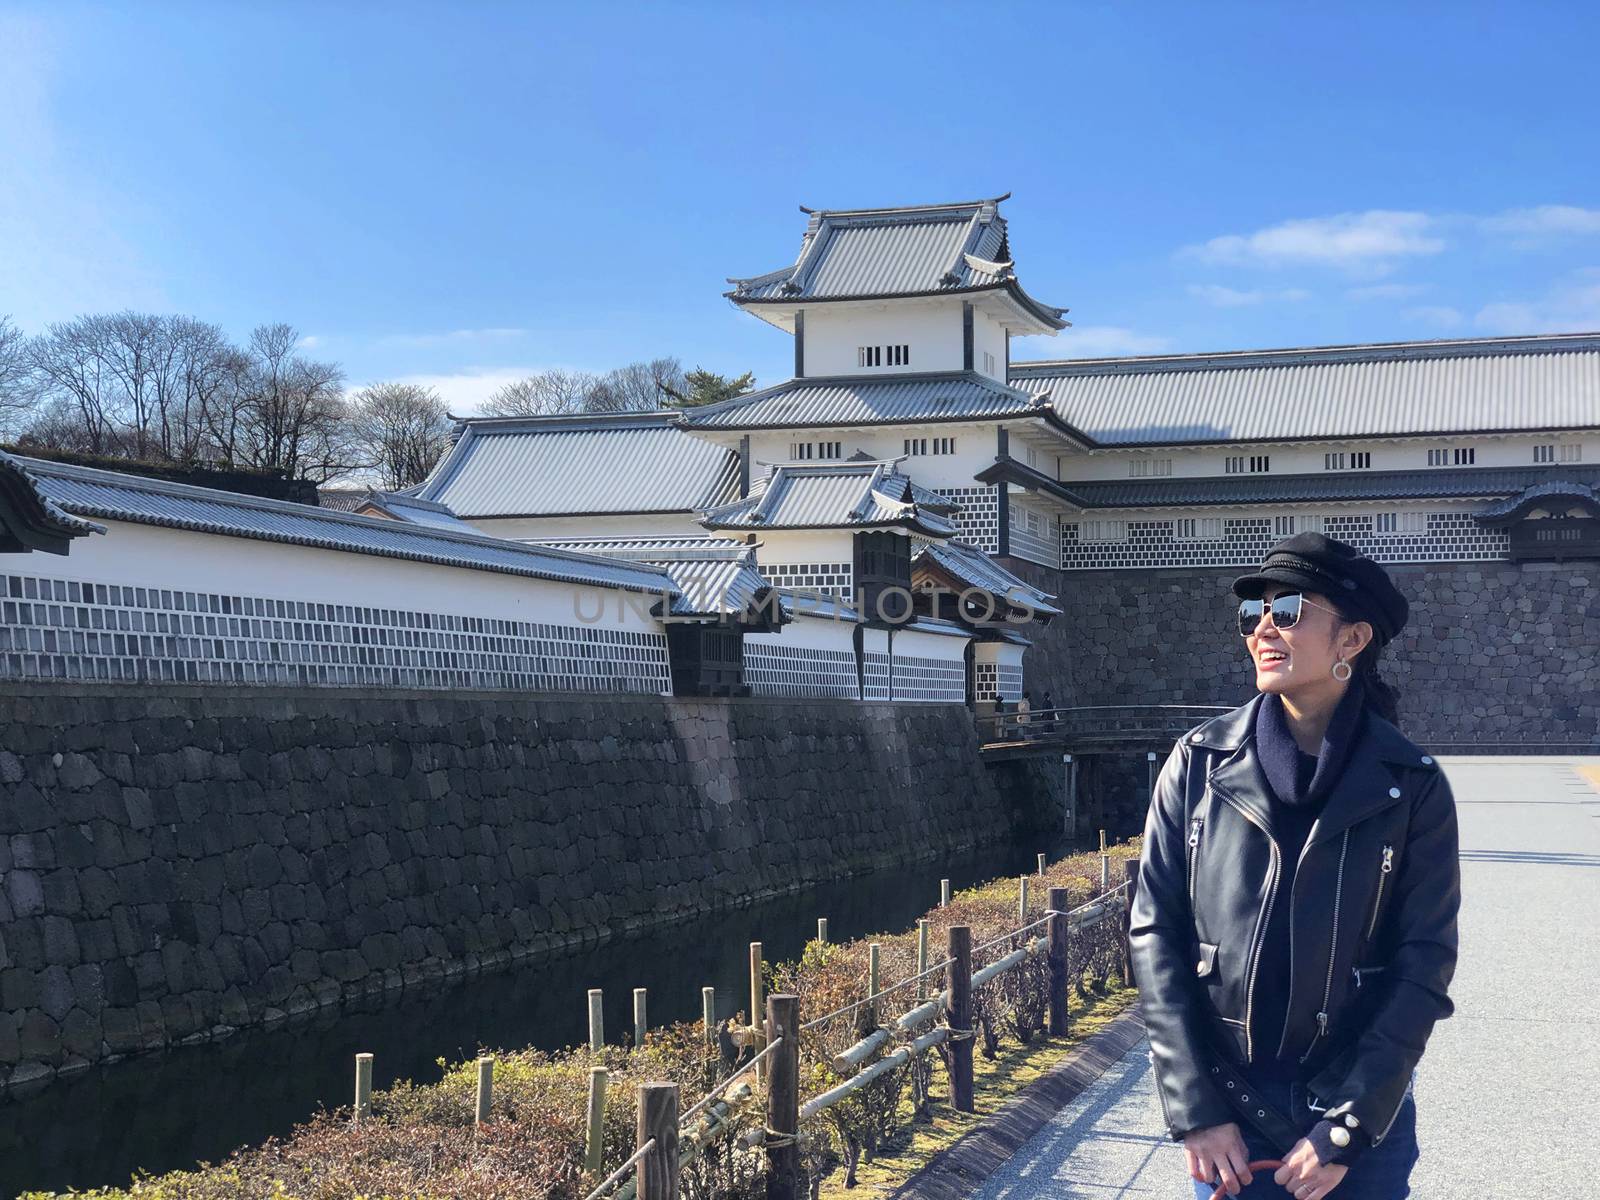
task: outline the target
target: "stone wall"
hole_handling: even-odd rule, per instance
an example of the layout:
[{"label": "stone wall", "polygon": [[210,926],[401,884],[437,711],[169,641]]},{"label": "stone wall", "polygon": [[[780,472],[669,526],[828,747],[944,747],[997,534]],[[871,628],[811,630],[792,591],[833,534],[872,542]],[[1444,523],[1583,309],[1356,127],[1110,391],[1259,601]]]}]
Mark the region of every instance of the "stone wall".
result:
[{"label": "stone wall", "polygon": [[[1504,563],[1394,565],[1388,568],[1412,605],[1410,623],[1387,649],[1381,673],[1401,691],[1401,728],[1419,744],[1444,751],[1537,749],[1544,745],[1600,748],[1600,563]],[[1231,582],[1242,568],[1059,572],[1008,558],[1009,569],[1059,595],[1068,616],[1029,633],[1036,641],[1025,657],[1026,677],[1036,708],[1047,690],[1062,706],[1158,703],[1239,704],[1253,696],[1253,674],[1235,623]]]},{"label": "stone wall", "polygon": [[134,1050],[211,1036],[364,995],[473,970],[839,877],[1006,837],[1014,803],[1001,798],[980,760],[970,714],[960,705],[899,706],[787,700],[684,701],[657,698],[243,690],[169,686],[132,688],[33,685],[0,696],[0,1084],[15,1085]]}]

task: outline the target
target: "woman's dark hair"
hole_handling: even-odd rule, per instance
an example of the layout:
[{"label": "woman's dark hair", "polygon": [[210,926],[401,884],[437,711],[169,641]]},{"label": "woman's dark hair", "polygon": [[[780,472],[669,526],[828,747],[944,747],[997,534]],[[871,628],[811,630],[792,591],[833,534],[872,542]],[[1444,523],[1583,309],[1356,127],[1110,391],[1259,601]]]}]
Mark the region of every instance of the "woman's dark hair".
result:
[{"label": "woman's dark hair", "polygon": [[[1364,686],[1365,706],[1392,724],[1399,726],[1399,691],[1378,674],[1378,665],[1383,649],[1375,632],[1371,640],[1357,656],[1351,667]],[[1342,619],[1348,623],[1354,623],[1367,618],[1354,616],[1335,602],[1335,607],[1339,607]]]},{"label": "woman's dark hair", "polygon": [[1378,674],[1378,660],[1383,650],[1375,637],[1361,652],[1353,665],[1364,685],[1366,706],[1392,724],[1399,726],[1399,691]]}]

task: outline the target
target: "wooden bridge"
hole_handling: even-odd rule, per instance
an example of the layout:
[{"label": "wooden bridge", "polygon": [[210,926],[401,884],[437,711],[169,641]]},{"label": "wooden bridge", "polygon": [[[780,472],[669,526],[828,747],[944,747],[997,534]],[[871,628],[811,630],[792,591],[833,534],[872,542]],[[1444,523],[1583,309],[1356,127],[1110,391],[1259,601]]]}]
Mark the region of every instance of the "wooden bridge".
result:
[{"label": "wooden bridge", "polygon": [[1231,708],[1226,705],[1113,705],[1043,709],[1020,715],[1012,711],[978,716],[983,755],[990,760],[1024,757],[1050,752],[1077,754],[1128,752],[1165,749],[1189,729]]}]

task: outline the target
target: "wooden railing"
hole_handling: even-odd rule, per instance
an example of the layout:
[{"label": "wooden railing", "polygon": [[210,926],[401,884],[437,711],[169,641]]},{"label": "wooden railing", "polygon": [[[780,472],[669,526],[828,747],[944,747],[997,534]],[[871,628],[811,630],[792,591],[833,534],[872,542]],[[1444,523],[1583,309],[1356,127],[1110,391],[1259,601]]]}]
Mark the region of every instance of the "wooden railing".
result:
[{"label": "wooden railing", "polygon": [[1124,705],[1061,707],[1018,713],[1010,709],[979,717],[980,734],[986,743],[1010,743],[1034,741],[1068,744],[1083,742],[1122,742],[1137,743],[1175,738],[1202,722],[1230,709],[1227,705]]},{"label": "wooden railing", "polygon": [[[973,1055],[979,1025],[973,992],[1036,959],[1048,963],[1047,1033],[1067,1034],[1071,936],[1117,920],[1121,978],[1132,980],[1129,918],[1137,885],[1138,859],[1125,862],[1125,882],[1110,888],[1110,860],[1101,853],[1101,894],[1072,909],[1066,887],[1049,887],[1046,914],[974,947],[971,925],[948,926],[946,959],[927,964],[927,920],[920,923],[918,974],[880,988],[874,943],[865,997],[801,1025],[799,995],[774,993],[765,997],[765,1022],[733,1030],[735,1043],[754,1053],[681,1114],[679,1084],[667,1082],[637,1084],[636,1146],[630,1156],[604,1178],[600,1177],[607,1074],[604,1066],[591,1068],[585,1173],[594,1185],[585,1200],[681,1200],[681,1173],[721,1137],[736,1136],[743,1147],[764,1152],[768,1200],[802,1200],[811,1189],[801,1163],[802,1124],[937,1048],[946,1061],[952,1107],[967,1114],[975,1111]],[[841,1017],[854,1022],[861,1007],[877,1015],[885,998],[908,989],[916,1002],[899,1016],[872,1019],[879,1026],[830,1059],[834,1073],[849,1077],[802,1100],[801,1036]],[[355,1122],[371,1119],[372,1055],[363,1053],[356,1058]],[[480,1057],[473,1117],[480,1128],[490,1119],[494,1058]],[[591,1046],[603,1046],[597,992],[590,992]],[[759,1011],[761,947],[752,943],[752,1004]],[[643,1045],[646,1025],[642,993],[635,991],[635,1045]],[[722,1027],[707,996],[704,1018],[708,1045]],[[1029,879],[1021,878],[1018,913],[1029,913]],[[740,1104],[754,1095],[765,1100],[754,1113]],[[950,903],[948,881],[943,881],[941,904]],[[998,955],[975,969],[975,956]],[[925,999],[942,975],[943,988]],[[826,922],[819,922],[819,937],[826,941]],[[878,1056],[897,1038],[899,1047]]]}]

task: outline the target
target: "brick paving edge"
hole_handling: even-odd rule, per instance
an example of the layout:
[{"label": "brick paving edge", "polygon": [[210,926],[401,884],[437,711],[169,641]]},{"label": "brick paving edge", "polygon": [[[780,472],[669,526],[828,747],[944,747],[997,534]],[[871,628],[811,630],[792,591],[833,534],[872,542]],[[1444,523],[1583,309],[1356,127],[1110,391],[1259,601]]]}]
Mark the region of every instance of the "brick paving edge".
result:
[{"label": "brick paving edge", "polygon": [[1058,1111],[1072,1101],[1139,1042],[1146,1032],[1137,1002],[1069,1053],[998,1112],[936,1155],[893,1193],[890,1200],[963,1200],[1005,1164],[1015,1152],[1045,1126]]}]

